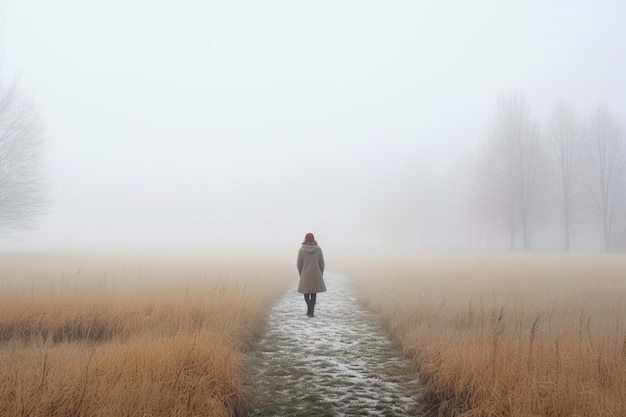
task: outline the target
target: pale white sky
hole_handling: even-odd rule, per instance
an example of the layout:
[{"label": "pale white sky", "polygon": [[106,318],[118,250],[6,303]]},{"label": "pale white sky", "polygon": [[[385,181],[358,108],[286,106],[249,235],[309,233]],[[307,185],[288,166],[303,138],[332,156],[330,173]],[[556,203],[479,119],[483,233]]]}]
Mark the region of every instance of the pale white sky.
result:
[{"label": "pale white sky", "polygon": [[499,94],[524,93],[536,118],[542,119],[557,100],[571,101],[582,115],[601,103],[623,120],[626,115],[626,3],[619,1],[376,1],[252,1],[248,2],[160,1],[0,0],[0,76],[5,84],[15,80],[36,102],[44,123],[47,148],[45,158],[52,204],[37,230],[18,233],[0,242],[3,248],[198,246],[297,245],[306,232],[313,231],[322,243],[338,245],[380,244],[372,211],[382,213],[376,194],[392,178],[423,170],[443,175],[473,154],[485,137]]}]

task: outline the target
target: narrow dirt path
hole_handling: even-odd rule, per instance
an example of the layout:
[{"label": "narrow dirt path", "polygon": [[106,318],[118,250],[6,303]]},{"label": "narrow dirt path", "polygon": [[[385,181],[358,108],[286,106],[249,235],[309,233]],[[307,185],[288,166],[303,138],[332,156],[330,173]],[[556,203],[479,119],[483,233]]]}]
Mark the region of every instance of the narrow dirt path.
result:
[{"label": "narrow dirt path", "polygon": [[250,417],[269,416],[419,416],[415,399],[418,381],[409,377],[409,362],[401,359],[370,313],[357,304],[349,279],[341,275],[329,274],[325,276],[328,292],[318,294],[314,319],[306,316],[306,305],[301,294],[296,293],[295,286],[276,304],[272,312],[267,333],[251,355],[251,365],[255,375],[251,388],[258,397],[257,408],[249,413]]}]

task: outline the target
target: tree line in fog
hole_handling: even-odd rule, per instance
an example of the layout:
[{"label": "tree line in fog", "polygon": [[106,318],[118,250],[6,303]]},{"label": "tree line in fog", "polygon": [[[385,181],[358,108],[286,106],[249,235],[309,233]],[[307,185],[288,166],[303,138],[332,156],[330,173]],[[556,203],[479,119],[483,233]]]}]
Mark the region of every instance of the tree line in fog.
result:
[{"label": "tree line in fog", "polygon": [[428,161],[416,160],[395,176],[385,179],[367,198],[366,222],[385,246],[432,248],[592,251],[626,251],[626,137],[618,116],[601,106],[586,114],[579,114],[571,104],[563,102],[556,104],[544,120],[535,120],[525,97],[511,94],[498,100],[477,152],[459,160],[446,172],[436,173],[428,169]]},{"label": "tree line in fog", "polygon": [[530,109],[523,95],[500,98],[476,165],[470,194],[472,219],[485,228],[497,229],[505,238],[510,249],[535,249],[535,243],[546,239],[546,234],[555,234],[551,240],[557,249],[571,250],[575,238],[597,237],[596,249],[611,251],[626,249],[626,147],[623,127],[607,108],[599,107],[589,114],[581,115],[568,103],[557,103],[546,123],[541,124],[532,118]]},{"label": "tree line in fog", "polygon": [[[499,99],[477,156],[460,162],[449,172],[438,176],[427,169],[424,161],[414,161],[400,176],[383,180],[363,203],[366,229],[374,235],[370,241],[398,247],[438,247],[540,250],[545,249],[626,251],[626,135],[618,117],[607,108],[599,107],[587,114],[580,114],[568,103],[558,103],[544,122],[533,119],[530,107],[523,96],[512,95]],[[48,204],[41,163],[42,133],[38,114],[31,101],[19,94],[15,86],[7,87],[0,82],[0,236],[12,230],[27,228],[33,220],[44,213]]]}]

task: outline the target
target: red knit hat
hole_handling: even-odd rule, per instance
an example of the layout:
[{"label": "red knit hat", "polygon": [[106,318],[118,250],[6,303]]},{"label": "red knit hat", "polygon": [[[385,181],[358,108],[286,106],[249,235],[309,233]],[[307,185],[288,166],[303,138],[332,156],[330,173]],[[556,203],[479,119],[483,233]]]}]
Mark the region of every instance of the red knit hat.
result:
[{"label": "red knit hat", "polygon": [[308,242],[313,242],[315,239],[313,234],[311,233],[307,233],[305,236],[305,241]]}]

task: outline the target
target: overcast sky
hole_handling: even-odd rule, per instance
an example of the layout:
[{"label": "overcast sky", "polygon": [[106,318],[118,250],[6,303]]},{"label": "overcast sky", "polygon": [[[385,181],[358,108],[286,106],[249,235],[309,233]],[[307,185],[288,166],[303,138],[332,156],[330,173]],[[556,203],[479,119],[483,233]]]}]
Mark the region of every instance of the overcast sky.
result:
[{"label": "overcast sky", "polygon": [[568,100],[583,115],[602,103],[623,121],[626,114],[626,1],[254,1],[246,2],[166,1],[0,0],[0,76],[5,85],[17,79],[21,91],[35,100],[45,126],[45,161],[51,206],[34,231],[20,232],[0,243],[5,248],[298,245],[306,232],[315,232],[321,245],[378,245],[372,218],[365,215],[374,193],[392,178],[411,172],[445,173],[472,156],[485,138],[498,96],[511,93],[525,94],[534,116],[542,120],[557,100]]}]

